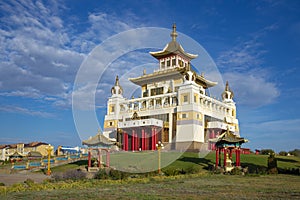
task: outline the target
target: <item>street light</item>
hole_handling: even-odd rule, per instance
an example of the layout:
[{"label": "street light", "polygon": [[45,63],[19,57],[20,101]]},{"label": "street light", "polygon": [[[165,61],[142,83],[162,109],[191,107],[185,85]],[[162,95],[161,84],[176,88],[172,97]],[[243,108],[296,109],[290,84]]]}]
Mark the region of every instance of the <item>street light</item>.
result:
[{"label": "street light", "polygon": [[161,149],[164,149],[164,145],[160,142],[162,141],[158,141],[158,143],[156,145],[158,152],[158,174],[162,173],[161,172]]},{"label": "street light", "polygon": [[53,148],[54,147],[49,144],[46,148],[48,155],[48,164],[47,173],[46,173],[49,177],[51,175],[50,162],[51,157],[51,153],[53,149]]}]

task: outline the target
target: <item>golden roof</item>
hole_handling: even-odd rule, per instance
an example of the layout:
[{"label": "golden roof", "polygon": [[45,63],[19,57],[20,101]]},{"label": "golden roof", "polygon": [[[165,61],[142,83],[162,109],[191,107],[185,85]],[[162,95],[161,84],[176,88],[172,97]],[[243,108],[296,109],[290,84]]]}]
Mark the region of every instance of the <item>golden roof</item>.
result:
[{"label": "golden roof", "polygon": [[183,48],[176,40],[177,34],[176,29],[176,25],[174,24],[173,26],[173,30],[171,34],[170,34],[172,38],[172,41],[168,43],[162,51],[152,52],[150,52],[151,55],[156,58],[159,59],[163,57],[165,57],[169,55],[174,55],[178,54],[190,61],[190,60],[195,58],[199,55],[192,54],[185,52]]}]

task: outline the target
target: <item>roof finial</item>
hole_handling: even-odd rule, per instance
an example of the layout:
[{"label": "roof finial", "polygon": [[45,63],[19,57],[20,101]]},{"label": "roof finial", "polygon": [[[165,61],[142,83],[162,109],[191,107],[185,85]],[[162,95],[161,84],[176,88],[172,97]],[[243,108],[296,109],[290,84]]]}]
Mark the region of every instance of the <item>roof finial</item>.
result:
[{"label": "roof finial", "polygon": [[225,91],[230,91],[229,84],[227,80],[226,82]]},{"label": "roof finial", "polygon": [[115,86],[119,86],[119,81],[118,74],[116,77]]},{"label": "roof finial", "polygon": [[178,34],[177,35],[176,29],[176,25],[174,22],[173,26],[173,30],[171,34],[169,35],[172,37],[172,41],[176,41],[176,38]]}]

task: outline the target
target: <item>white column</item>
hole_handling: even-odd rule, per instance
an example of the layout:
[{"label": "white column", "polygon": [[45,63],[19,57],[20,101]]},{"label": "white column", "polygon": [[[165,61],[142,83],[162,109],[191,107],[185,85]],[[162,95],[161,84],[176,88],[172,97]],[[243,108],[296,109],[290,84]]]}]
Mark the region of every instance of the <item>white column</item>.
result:
[{"label": "white column", "polygon": [[169,141],[167,142],[171,143],[172,142],[172,138],[173,126],[172,127],[173,123],[173,113],[169,113]]}]

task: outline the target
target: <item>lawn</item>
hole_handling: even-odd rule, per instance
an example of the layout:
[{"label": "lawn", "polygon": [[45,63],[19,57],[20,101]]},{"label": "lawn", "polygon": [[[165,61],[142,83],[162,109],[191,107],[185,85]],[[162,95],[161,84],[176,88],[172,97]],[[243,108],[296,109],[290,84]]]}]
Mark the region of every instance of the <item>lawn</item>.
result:
[{"label": "lawn", "polygon": [[[264,155],[241,155],[241,162],[244,167],[248,167],[252,173],[246,176],[238,175],[232,175],[214,174],[209,171],[215,162],[215,156],[213,152],[209,153],[205,158],[199,158],[199,154],[195,153],[187,152],[183,154],[169,153],[163,152],[162,159],[169,161],[178,155],[178,159],[162,169],[165,173],[165,177],[152,174],[152,176],[138,176],[130,177],[125,180],[106,180],[86,179],[74,181],[69,180],[54,182],[45,182],[41,184],[31,183],[22,183],[14,185],[10,187],[0,186],[0,199],[104,199],[213,199],[296,199],[300,199],[300,176],[279,174],[280,175],[262,175],[257,173],[257,168],[266,168],[268,156]],[[118,154],[112,155],[112,160],[119,158],[125,160],[127,159],[129,164],[120,166],[125,169],[132,168],[136,170],[145,167],[143,159],[147,154],[138,152],[133,158],[131,154],[127,157],[122,154]],[[294,168],[300,168],[300,158],[296,157],[276,156],[279,169]],[[64,172],[73,169],[83,168],[87,165],[87,161],[80,161],[73,163],[52,168],[53,173]],[[178,170],[188,172],[193,172],[196,174],[189,174],[173,176],[166,176],[172,170]],[[147,156],[152,156],[152,167],[157,166],[157,158],[155,152]],[[134,164],[133,160],[140,161]],[[112,161],[112,166],[116,164]]]},{"label": "lawn", "polygon": [[[185,170],[190,168],[194,168],[199,170],[199,172],[207,172],[207,170],[212,168],[215,163],[215,156],[214,152],[209,153],[203,158],[199,157],[199,153],[187,152],[183,153],[169,152],[162,152],[162,170],[171,169],[181,169]],[[130,171],[131,170],[136,173],[141,172],[146,172],[156,170],[158,165],[158,161],[157,152],[144,152],[146,153],[136,152],[138,153],[126,154],[115,154],[111,155],[111,166],[117,169],[122,169],[126,171]],[[251,154],[247,155],[241,155],[241,165],[244,167],[248,167],[250,171],[254,173],[257,168],[267,168],[267,163],[268,155],[260,155]],[[285,169],[300,168],[300,157],[276,156],[279,169]],[[71,169],[77,169],[81,167],[87,166],[87,160],[83,160],[77,162],[52,168],[52,172],[62,172]],[[234,153],[233,155],[233,160],[235,160]],[[105,160],[105,156],[103,156],[103,160]],[[147,159],[143,158],[147,157]]]},{"label": "lawn", "polygon": [[79,199],[83,200],[88,199],[300,199],[300,180],[299,176],[284,175],[244,176],[222,175],[210,175],[188,175],[176,177],[155,177],[122,181],[90,180],[84,180],[73,182],[48,183],[41,191],[29,191],[33,186],[27,186],[27,191],[10,193],[0,196],[0,199]]}]

